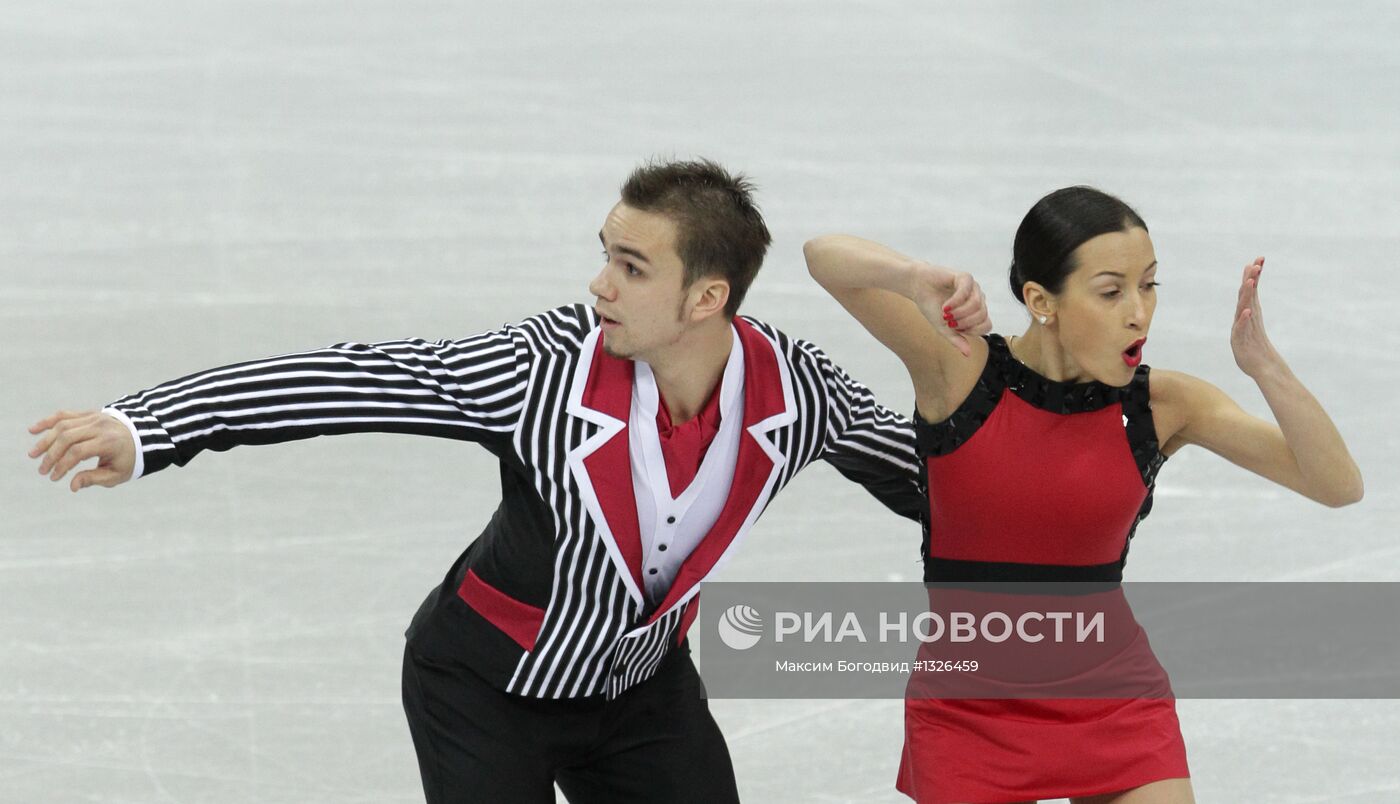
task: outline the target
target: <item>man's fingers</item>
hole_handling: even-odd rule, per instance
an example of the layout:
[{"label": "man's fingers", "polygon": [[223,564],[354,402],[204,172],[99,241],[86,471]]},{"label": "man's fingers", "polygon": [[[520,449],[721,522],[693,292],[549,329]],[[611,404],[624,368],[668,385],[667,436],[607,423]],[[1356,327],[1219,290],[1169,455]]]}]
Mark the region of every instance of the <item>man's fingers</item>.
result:
[{"label": "man's fingers", "polygon": [[84,440],[77,443],[67,450],[62,459],[58,461],[50,475],[51,479],[57,481],[66,475],[81,462],[97,455],[97,451],[90,440]]},{"label": "man's fingers", "polygon": [[56,437],[58,433],[48,433],[41,438],[29,452],[28,455],[31,458],[36,458],[46,452]]},{"label": "man's fingers", "polygon": [[81,472],[75,475],[70,485],[70,489],[75,492],[91,486],[100,486],[110,488],[118,485],[121,481],[120,474],[111,468],[99,467]]},{"label": "man's fingers", "polygon": [[51,480],[56,481],[65,476],[81,459],[82,444],[68,444],[60,455],[50,457],[47,461],[51,467],[48,473]]},{"label": "man's fingers", "polygon": [[[54,437],[40,466],[39,470],[40,474],[50,474],[74,446],[92,435],[87,428],[77,428],[66,426],[62,426],[55,430]],[[63,475],[57,475],[53,479],[57,479]]]},{"label": "man's fingers", "polygon": [[99,415],[98,411],[84,411],[78,412],[61,410],[29,427],[30,434],[46,433],[28,453],[30,458],[36,458],[50,449],[59,437],[76,427],[91,423],[94,416]]},{"label": "man's fingers", "polygon": [[44,457],[38,468],[38,473],[42,475],[48,474],[54,464],[65,448],[59,442],[62,437],[60,433],[52,433],[35,448]]},{"label": "man's fingers", "polygon": [[45,431],[49,429],[63,417],[63,413],[59,412],[51,415],[29,426],[28,431],[32,434],[37,434]]},{"label": "man's fingers", "polygon": [[48,474],[55,464],[66,450],[68,435],[55,431],[45,438],[36,449],[42,448],[41,453],[43,457],[38,469],[39,474]]},{"label": "man's fingers", "polygon": [[[52,449],[56,442],[65,435],[68,430],[60,423],[49,428],[46,433],[29,453],[31,458],[36,458]],[[41,469],[40,473],[46,473],[46,470]]]},{"label": "man's fingers", "polygon": [[29,433],[36,434],[52,427],[57,423],[64,420],[90,415],[93,411],[86,411],[78,412],[66,410],[60,410],[34,424],[29,427]]}]

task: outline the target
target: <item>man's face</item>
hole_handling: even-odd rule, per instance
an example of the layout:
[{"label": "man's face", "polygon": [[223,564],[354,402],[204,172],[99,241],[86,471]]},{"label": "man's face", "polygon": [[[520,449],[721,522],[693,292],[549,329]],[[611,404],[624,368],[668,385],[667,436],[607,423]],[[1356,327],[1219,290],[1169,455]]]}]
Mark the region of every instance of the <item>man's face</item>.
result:
[{"label": "man's face", "polygon": [[600,232],[606,263],[589,285],[589,291],[596,297],[595,308],[602,319],[604,349],[613,356],[653,363],[679,342],[688,325],[691,302],[684,286],[684,266],[676,250],[677,225],[669,216],[638,210],[620,202],[609,212]]}]

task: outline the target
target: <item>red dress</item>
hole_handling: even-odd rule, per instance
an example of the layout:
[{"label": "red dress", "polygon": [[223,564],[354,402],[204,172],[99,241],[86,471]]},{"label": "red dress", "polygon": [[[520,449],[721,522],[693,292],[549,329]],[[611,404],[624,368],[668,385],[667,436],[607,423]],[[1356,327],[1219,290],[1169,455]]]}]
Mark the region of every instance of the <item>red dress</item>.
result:
[{"label": "red dress", "polygon": [[[1118,587],[1133,531],[1150,510],[1155,475],[1162,462],[1149,405],[1148,366],[1139,366],[1129,386],[1051,381],[1015,360],[1001,336],[988,335],[988,361],[974,390],[949,418],[934,424],[915,417],[930,503],[924,521],[925,576],[934,606],[956,604],[962,611],[994,604],[975,582],[1093,582],[1102,590],[1076,600],[1108,613],[1111,637],[1096,653],[1057,654],[1049,660],[1081,665],[1047,669],[1044,661],[1003,662],[985,690],[1017,690],[1008,697],[970,697],[972,675],[913,678],[906,701],[906,738],[897,787],[919,802],[1002,802],[1093,795],[1133,788],[1160,779],[1188,777],[1185,751],[1168,682]],[[1104,697],[1099,680],[1133,677],[1138,684],[1121,697]],[[965,684],[952,697],[936,697],[933,684]],[[1079,682],[1097,691],[1082,698],[1063,695]],[[1026,697],[1041,688],[1059,690],[1052,697]],[[956,659],[946,644],[937,648],[942,659]]]}]

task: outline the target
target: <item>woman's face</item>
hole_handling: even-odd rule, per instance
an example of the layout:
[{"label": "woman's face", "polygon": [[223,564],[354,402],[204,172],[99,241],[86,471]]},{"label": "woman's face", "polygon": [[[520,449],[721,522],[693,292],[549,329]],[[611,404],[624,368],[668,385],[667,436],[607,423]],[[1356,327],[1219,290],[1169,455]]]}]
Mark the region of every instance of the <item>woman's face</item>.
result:
[{"label": "woman's face", "polygon": [[1055,299],[1058,336],[1062,346],[1078,365],[1082,374],[1110,385],[1123,386],[1131,381],[1137,364],[1142,361],[1142,342],[1146,339],[1156,305],[1155,281],[1157,262],[1149,233],[1144,229],[1136,227],[1123,231],[1099,235],[1082,244],[1072,254],[1074,270]]}]

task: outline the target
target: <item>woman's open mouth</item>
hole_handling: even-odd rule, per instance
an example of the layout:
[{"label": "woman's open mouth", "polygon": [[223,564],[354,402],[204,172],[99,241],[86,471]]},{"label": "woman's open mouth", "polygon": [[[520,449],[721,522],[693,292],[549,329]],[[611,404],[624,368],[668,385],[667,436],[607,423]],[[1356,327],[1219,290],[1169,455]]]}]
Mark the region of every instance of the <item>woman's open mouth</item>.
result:
[{"label": "woman's open mouth", "polygon": [[1141,338],[1131,344],[1128,348],[1123,351],[1122,356],[1125,363],[1131,367],[1135,367],[1141,364],[1143,348],[1147,338]]}]

